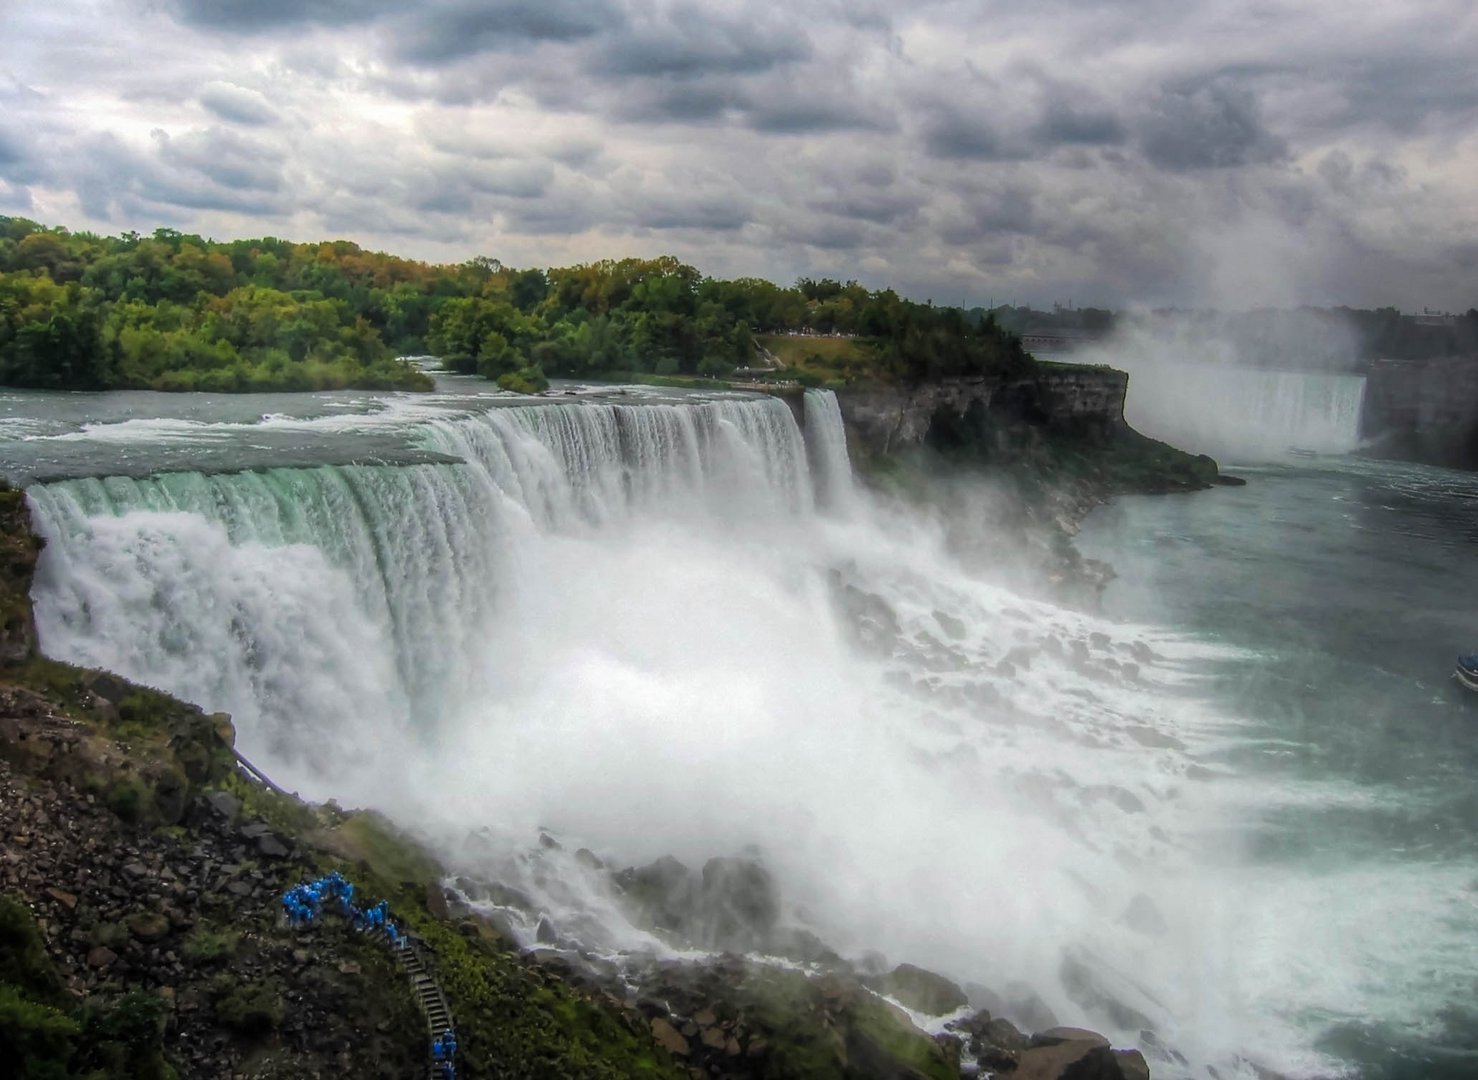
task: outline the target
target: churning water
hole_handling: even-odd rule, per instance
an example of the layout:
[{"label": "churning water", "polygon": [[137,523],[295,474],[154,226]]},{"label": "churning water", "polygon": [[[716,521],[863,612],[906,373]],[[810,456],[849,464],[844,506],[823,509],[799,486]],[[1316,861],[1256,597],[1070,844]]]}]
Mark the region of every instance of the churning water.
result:
[{"label": "churning water", "polygon": [[1478,641],[1478,477],[1440,469],[1325,457],[1289,465],[1238,466],[1250,484],[1193,500],[1129,498],[1093,516],[1079,541],[1087,553],[1112,559],[1120,576],[1107,590],[1104,606],[1116,616],[1174,625],[1229,651],[1204,667],[1203,698],[1244,725],[1208,762],[1234,775],[1224,824],[1238,850],[1235,872],[1216,901],[1236,923],[1231,946],[1241,954],[1230,993],[1276,1001],[1321,1050],[1373,1077],[1425,1080],[1478,1076],[1478,701],[1451,680],[1453,656]]},{"label": "churning water", "polygon": [[[1302,668],[1258,663],[1275,634],[1225,632],[1194,601],[1206,584],[1192,573],[1128,578],[1179,600],[1161,607],[1120,600],[1110,620],[1021,597],[965,571],[938,531],[854,487],[834,398],[811,391],[803,431],[785,403],[762,397],[589,393],[529,405],[448,392],[428,399],[320,394],[294,414],[241,399],[162,420],[143,394],[111,413],[100,399],[26,395],[1,446],[14,473],[55,478],[28,489],[46,546],[35,592],[43,646],[54,657],[110,668],[235,716],[243,750],[278,779],[312,796],[378,807],[426,832],[468,871],[497,874],[535,898],[555,920],[614,951],[653,944],[617,916],[602,882],[572,860],[554,879],[525,856],[543,827],[622,866],[672,854],[692,865],[753,846],[778,878],[787,919],[853,956],[871,949],[998,989],[1026,982],[1058,1013],[1139,1045],[1144,1027],[1190,1062],[1157,1061],[1156,1075],[1245,1072],[1239,1057],[1310,1076],[1379,1061],[1350,1030],[1422,1040],[1473,964],[1473,814],[1449,807],[1442,819],[1459,834],[1419,891],[1401,881],[1422,858],[1384,862],[1356,844],[1323,845],[1321,835],[1379,804],[1402,816],[1399,785],[1373,794],[1338,771],[1293,784],[1281,755],[1322,760],[1335,726],[1281,725],[1281,700],[1228,693],[1228,671],[1257,682]],[[1347,894],[1368,907],[1420,898],[1355,944],[1311,914]],[[229,460],[232,448],[255,448],[257,472],[183,471],[194,452]],[[1105,549],[1137,551],[1138,522],[1117,518],[1093,534]],[[1212,520],[1232,496],[1220,492],[1152,505]],[[1294,687],[1305,706],[1324,680],[1362,670],[1354,660]],[[1310,858],[1274,851],[1288,832],[1305,838]],[[1352,592],[1336,552],[1326,585]],[[1425,594],[1385,601],[1402,613],[1429,602]],[[1207,538],[1195,559],[1232,559]],[[1320,622],[1310,618],[1307,647],[1320,652]],[[1471,793],[1474,770],[1448,758]]]}]

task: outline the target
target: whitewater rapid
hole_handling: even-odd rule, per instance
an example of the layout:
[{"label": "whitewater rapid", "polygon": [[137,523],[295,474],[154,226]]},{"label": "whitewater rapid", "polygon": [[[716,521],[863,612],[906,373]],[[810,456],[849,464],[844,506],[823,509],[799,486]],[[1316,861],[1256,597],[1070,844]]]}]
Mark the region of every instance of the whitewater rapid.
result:
[{"label": "whitewater rapid", "polygon": [[417,446],[462,464],[352,465],[65,480],[29,488],[37,527],[46,539],[35,592],[38,627],[48,655],[118,672],[235,716],[242,750],[281,782],[312,797],[377,807],[431,836],[463,871],[502,878],[535,899],[553,919],[617,950],[654,944],[621,920],[604,884],[569,859],[554,877],[528,857],[542,828],[621,867],[671,854],[695,867],[711,856],[756,850],[780,883],[785,917],[849,956],[872,950],[995,989],[1026,983],[1065,1021],[1082,1022],[1136,1045],[1145,1026],[1193,1063],[1232,1066],[1243,1051],[1290,1071],[1324,1067],[1281,1001],[1268,998],[1239,936],[1235,773],[1214,761],[1241,729],[1198,693],[1199,669],[1228,650],[1150,627],[1110,622],[1020,596],[964,570],[938,530],[855,486],[834,396],[809,390],[803,430],[784,401],[750,397],[445,409],[405,420]]}]

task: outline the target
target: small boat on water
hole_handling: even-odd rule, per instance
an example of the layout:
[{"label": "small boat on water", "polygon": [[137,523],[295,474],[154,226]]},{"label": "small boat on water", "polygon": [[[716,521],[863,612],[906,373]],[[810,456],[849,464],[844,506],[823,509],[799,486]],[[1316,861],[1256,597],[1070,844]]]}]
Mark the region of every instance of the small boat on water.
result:
[{"label": "small boat on water", "polygon": [[1478,654],[1459,656],[1453,676],[1469,691],[1478,692]]}]

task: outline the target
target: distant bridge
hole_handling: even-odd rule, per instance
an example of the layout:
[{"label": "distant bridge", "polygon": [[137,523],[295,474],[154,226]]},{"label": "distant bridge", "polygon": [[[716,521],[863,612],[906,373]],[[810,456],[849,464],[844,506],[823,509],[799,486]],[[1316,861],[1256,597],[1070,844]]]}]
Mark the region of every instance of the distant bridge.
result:
[{"label": "distant bridge", "polygon": [[1056,329],[1023,332],[1020,336],[1024,348],[1031,353],[1055,353],[1068,352],[1080,347],[1093,344],[1100,340],[1100,335],[1091,332],[1075,329]]}]

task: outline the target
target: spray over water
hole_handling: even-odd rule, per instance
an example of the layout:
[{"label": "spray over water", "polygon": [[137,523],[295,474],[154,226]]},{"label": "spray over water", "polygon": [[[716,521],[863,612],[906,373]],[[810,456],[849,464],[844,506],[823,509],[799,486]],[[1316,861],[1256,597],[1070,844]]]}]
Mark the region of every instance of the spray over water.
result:
[{"label": "spray over water", "polygon": [[[1130,373],[1124,418],[1139,431],[1181,448],[1237,463],[1284,460],[1292,453],[1345,454],[1357,448],[1366,377],[1348,370],[1354,344],[1347,336],[1323,324],[1296,334],[1297,325],[1266,341],[1242,340],[1227,334],[1214,322],[1153,318],[1130,321],[1108,341],[1081,351],[1073,359],[1110,365]],[[1321,367],[1308,367],[1310,356],[1325,358]]]}]

